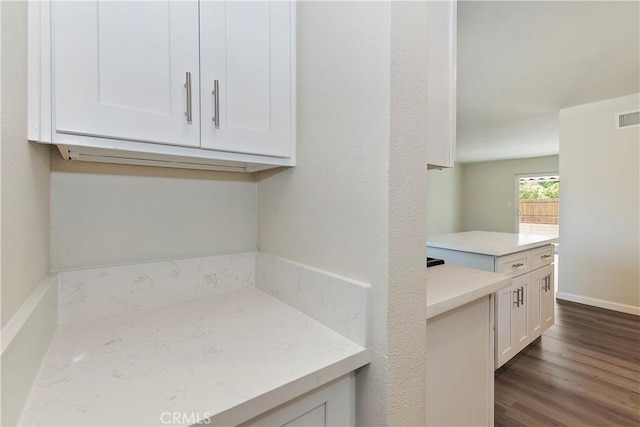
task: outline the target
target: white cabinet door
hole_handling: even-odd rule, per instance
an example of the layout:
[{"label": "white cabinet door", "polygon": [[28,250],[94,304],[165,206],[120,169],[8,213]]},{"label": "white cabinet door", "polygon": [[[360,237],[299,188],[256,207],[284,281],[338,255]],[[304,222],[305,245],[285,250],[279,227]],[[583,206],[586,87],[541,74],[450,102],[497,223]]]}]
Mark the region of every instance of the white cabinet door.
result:
[{"label": "white cabinet door", "polygon": [[239,425],[239,427],[303,427],[350,426],[354,425],[355,415],[354,386],[355,379],[353,373],[328,385],[312,391],[299,398],[287,403],[253,419]]},{"label": "white cabinet door", "polygon": [[[70,134],[188,146],[199,146],[199,53],[198,2],[194,1],[70,1],[52,2],[54,122],[55,132],[54,143],[64,142],[64,134]],[[188,109],[189,88],[184,86],[190,72],[191,88],[190,104],[191,121],[185,115]]]},{"label": "white cabinet door", "polygon": [[497,369],[516,354],[517,350],[517,346],[515,340],[516,335],[514,330],[515,324],[515,317],[517,310],[518,296],[516,284],[515,283],[508,287],[496,292],[495,310],[496,314],[495,327],[496,331],[495,335],[496,339],[495,352],[495,368]]},{"label": "white cabinet door", "polygon": [[291,421],[287,422],[284,426],[289,427],[322,427],[326,426],[326,404],[323,404],[310,411]]},{"label": "white cabinet door", "polygon": [[512,357],[529,344],[530,340],[529,320],[528,315],[530,273],[513,278],[513,284],[509,287],[499,291],[496,294],[496,319],[495,323],[496,333],[496,369],[512,358]]},{"label": "white cabinet door", "polygon": [[[201,49],[202,148],[234,152],[283,157],[291,157],[292,123],[292,24],[291,3],[286,1],[207,1],[201,3],[200,19]],[[217,80],[218,94],[212,93]]]},{"label": "white cabinet door", "polygon": [[554,294],[554,269],[552,264],[540,270],[544,270],[544,277],[546,277],[547,284],[546,289],[542,294],[541,303],[541,307],[542,333],[554,324],[554,303],[555,299]]},{"label": "white cabinet door", "polygon": [[529,319],[531,340],[533,340],[540,336],[542,332],[542,313],[543,299],[545,295],[546,277],[546,268],[541,268],[531,272],[531,282],[528,305]]},{"label": "white cabinet door", "polygon": [[513,279],[513,284],[515,287],[520,289],[519,302],[516,306],[516,311],[514,317],[514,326],[516,349],[516,353],[520,351],[524,348],[531,342],[530,335],[529,317],[528,313],[530,303],[529,298],[530,280],[531,274],[526,274]]},{"label": "white cabinet door", "polygon": [[457,55],[456,51],[457,37],[457,5],[456,0],[429,1],[427,22],[428,52],[427,86],[428,90],[427,107],[427,162],[430,168],[447,167],[454,167],[456,140],[456,71]]}]

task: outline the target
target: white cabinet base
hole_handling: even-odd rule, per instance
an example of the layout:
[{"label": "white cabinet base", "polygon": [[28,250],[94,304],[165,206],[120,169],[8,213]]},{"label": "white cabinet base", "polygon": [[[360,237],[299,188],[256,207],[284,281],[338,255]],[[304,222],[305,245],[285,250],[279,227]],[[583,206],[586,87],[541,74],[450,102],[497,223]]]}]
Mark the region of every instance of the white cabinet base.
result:
[{"label": "white cabinet base", "polygon": [[552,245],[545,244],[530,250],[520,251],[499,256],[428,246],[428,256],[444,259],[446,263],[495,272],[513,277],[513,285],[496,293],[495,328],[496,332],[495,351],[495,369],[499,368],[539,336],[554,323],[553,309],[554,305],[554,295],[553,282],[554,278],[553,251]]},{"label": "white cabinet base", "polygon": [[451,311],[427,320],[427,345],[426,364],[427,368],[426,419],[428,426],[493,425],[494,395],[494,345],[493,322],[494,317],[493,295],[477,300]]},{"label": "white cabinet base", "polygon": [[294,427],[355,426],[355,378],[353,373],[327,385],[244,423],[240,427],[279,427],[283,426]]}]

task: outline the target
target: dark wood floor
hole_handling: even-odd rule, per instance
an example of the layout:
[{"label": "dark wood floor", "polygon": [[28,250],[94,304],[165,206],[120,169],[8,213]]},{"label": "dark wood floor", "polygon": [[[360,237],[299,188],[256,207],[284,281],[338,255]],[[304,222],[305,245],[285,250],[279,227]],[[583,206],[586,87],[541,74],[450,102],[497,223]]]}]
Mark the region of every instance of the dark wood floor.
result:
[{"label": "dark wood floor", "polygon": [[640,426],[640,317],[567,302],[557,303],[555,324],[538,339],[496,372],[495,387],[495,426]]}]

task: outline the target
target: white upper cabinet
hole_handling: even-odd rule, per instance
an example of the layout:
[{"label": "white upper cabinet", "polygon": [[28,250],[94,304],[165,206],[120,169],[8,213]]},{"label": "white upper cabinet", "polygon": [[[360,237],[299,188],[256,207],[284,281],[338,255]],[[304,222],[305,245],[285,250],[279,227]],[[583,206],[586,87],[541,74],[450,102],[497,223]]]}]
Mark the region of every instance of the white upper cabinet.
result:
[{"label": "white upper cabinet", "polygon": [[57,144],[65,159],[249,172],[295,164],[295,4],[289,1],[204,1],[189,0],[115,1],[105,0],[29,2],[29,140]]},{"label": "white upper cabinet", "polygon": [[55,109],[54,129],[57,133],[71,134],[198,147],[200,143],[199,114],[199,94],[198,3],[194,1],[175,2],[163,1],[144,2],[82,1],[67,1],[52,3],[53,78]]},{"label": "white upper cabinet", "polygon": [[201,16],[202,124],[202,148],[283,157],[289,157],[291,152],[292,70],[291,6],[288,2],[276,1],[206,1],[201,3]]},{"label": "white upper cabinet", "polygon": [[456,75],[457,53],[457,5],[456,0],[445,0],[443,1],[428,1],[427,31],[428,43],[427,88],[427,161],[429,168],[454,167],[456,143]]}]

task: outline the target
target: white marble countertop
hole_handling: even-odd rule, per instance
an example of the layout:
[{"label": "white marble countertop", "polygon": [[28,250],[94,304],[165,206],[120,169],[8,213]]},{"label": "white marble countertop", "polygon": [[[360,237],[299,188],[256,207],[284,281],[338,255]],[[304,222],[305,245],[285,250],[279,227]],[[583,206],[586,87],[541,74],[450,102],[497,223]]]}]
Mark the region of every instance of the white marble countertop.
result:
[{"label": "white marble countertop", "polygon": [[547,236],[510,233],[479,231],[471,231],[467,232],[462,232],[429,236],[427,242],[427,246],[431,247],[483,254],[487,255],[500,256],[522,251],[553,243],[557,243],[559,239]]},{"label": "white marble countertop", "polygon": [[195,422],[212,417],[208,425],[236,425],[346,374],[370,362],[369,351],[278,300],[254,288],[247,288],[215,296],[58,326],[21,418],[20,425],[75,426],[139,426],[162,425],[162,413],[170,413],[195,414]]},{"label": "white marble countertop", "polygon": [[493,293],[511,285],[512,281],[511,277],[500,274],[447,264],[427,268],[427,302],[426,307],[427,319],[431,318]]}]

